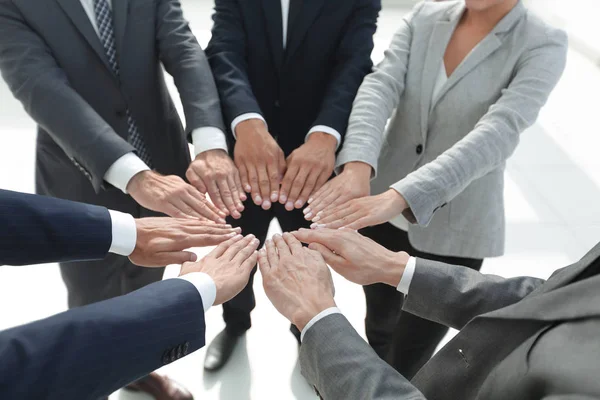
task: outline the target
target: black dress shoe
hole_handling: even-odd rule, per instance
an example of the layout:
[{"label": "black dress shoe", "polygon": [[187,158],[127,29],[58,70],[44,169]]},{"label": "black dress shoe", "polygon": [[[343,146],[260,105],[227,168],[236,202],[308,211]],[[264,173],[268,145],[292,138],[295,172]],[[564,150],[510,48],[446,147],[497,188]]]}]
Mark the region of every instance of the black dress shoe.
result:
[{"label": "black dress shoe", "polygon": [[219,333],[209,346],[207,350],[204,366],[204,370],[213,372],[219,370],[226,364],[233,352],[236,345],[239,340],[240,336],[229,333],[224,329],[221,333]]}]

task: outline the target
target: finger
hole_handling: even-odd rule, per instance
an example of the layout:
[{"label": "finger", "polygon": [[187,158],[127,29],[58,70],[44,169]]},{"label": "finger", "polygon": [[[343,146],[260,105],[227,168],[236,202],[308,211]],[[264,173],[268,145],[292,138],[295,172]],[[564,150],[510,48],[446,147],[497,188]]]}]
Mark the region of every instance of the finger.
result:
[{"label": "finger", "polygon": [[258,172],[254,166],[248,165],[247,167],[250,185],[251,187],[251,196],[255,204],[259,206],[261,205],[263,200],[260,191]]},{"label": "finger", "polygon": [[286,210],[290,211],[294,209],[297,205],[298,196],[299,196],[304,186],[308,176],[309,171],[304,170],[300,169],[294,180],[285,206]]},{"label": "finger", "polygon": [[[244,187],[241,180],[241,175],[239,171],[235,171],[237,172],[234,175],[234,180],[235,186],[237,190],[239,198],[242,202],[247,200],[247,198],[246,194],[244,190]],[[243,211],[244,207],[242,203],[241,208],[242,209],[238,208],[238,211]]]},{"label": "finger", "polygon": [[265,244],[267,256],[268,258],[268,262],[271,269],[270,272],[272,272],[276,271],[279,267],[279,255],[278,255],[276,247],[273,241],[274,240],[268,239]]},{"label": "finger", "polygon": [[245,276],[249,277],[250,273],[255,266],[257,265],[258,261],[258,251],[255,250],[241,265],[239,269],[241,270],[241,271]]},{"label": "finger", "polygon": [[269,263],[269,259],[267,255],[267,251],[265,246],[258,253],[258,262],[261,273],[264,276],[268,275],[271,271],[271,267]]},{"label": "finger", "polygon": [[197,260],[197,256],[195,253],[186,251],[180,251],[178,252],[170,252],[160,253],[159,257],[161,260],[161,266],[164,266],[174,264],[183,264],[187,262],[194,262]]},{"label": "finger", "polygon": [[361,218],[362,216],[360,212],[356,212],[351,214],[339,217],[331,222],[324,223],[320,222],[311,224],[311,228],[316,229],[328,228],[329,229],[337,229],[345,227]]},{"label": "finger", "polygon": [[310,207],[310,211],[313,215],[312,222],[318,222],[323,216],[323,214],[330,213],[335,210],[341,205],[345,204],[347,200],[346,196],[340,195],[337,191],[333,191],[328,194],[326,198],[319,200],[319,204],[311,205]]},{"label": "finger", "polygon": [[208,189],[208,193],[212,202],[213,202],[218,209],[228,214],[230,212],[226,206],[223,201],[220,190],[216,181],[212,180],[209,184]]},{"label": "finger", "polygon": [[319,217],[314,219],[313,222],[317,222],[320,224],[327,224],[336,221],[353,214],[358,213],[361,209],[353,206],[352,203],[349,203],[325,210]]},{"label": "finger", "polygon": [[345,260],[344,258],[336,254],[331,250],[325,246],[321,244],[317,243],[311,243],[308,247],[312,250],[319,252],[322,256],[326,263],[335,269],[339,267]]},{"label": "finger", "polygon": [[278,160],[272,160],[267,166],[267,171],[269,179],[270,185],[269,199],[271,203],[277,202],[279,198],[279,187],[281,178],[280,173]]},{"label": "finger", "polygon": [[198,218],[203,216],[197,212],[186,202],[184,198],[174,198],[176,199],[171,199],[170,204],[175,207],[178,211],[177,215],[174,216],[177,218]]},{"label": "finger", "polygon": [[256,238],[254,238],[244,247],[236,254],[234,255],[232,260],[234,264],[238,264],[240,265],[255,253],[257,249],[261,242]]},{"label": "finger", "polygon": [[182,200],[191,208],[198,214],[205,217],[218,223],[226,223],[225,219],[226,215],[210,202],[200,193],[194,189],[189,191],[184,195]]},{"label": "finger", "polygon": [[283,234],[283,238],[290,250],[292,255],[297,255],[301,252],[303,248],[301,242],[296,239],[292,234],[286,232],[286,233]]},{"label": "finger", "polygon": [[291,252],[289,247],[285,241],[283,239],[281,235],[277,234],[273,236],[273,241],[277,249],[280,258],[286,256],[291,256]]},{"label": "finger", "polygon": [[366,217],[361,217],[355,221],[348,223],[345,227],[345,228],[357,231],[358,230],[371,226],[378,224],[372,218]]},{"label": "finger", "polygon": [[[236,255],[246,247],[250,245],[255,239],[255,235],[247,235],[241,240],[231,245],[220,258],[221,258],[227,261],[232,261]],[[257,244],[255,248],[259,246]]]},{"label": "finger", "polygon": [[262,200],[261,204],[263,209],[267,210],[271,208],[270,195],[270,182],[268,170],[266,165],[259,166],[257,171],[258,175],[258,179],[260,190],[260,195]]},{"label": "finger", "polygon": [[173,244],[182,248],[199,247],[203,247],[214,246],[224,242],[240,234],[237,232],[228,232],[230,233],[214,234],[204,234],[204,233],[195,235],[191,234],[183,241],[177,241]]},{"label": "finger", "polygon": [[233,201],[236,213],[232,212],[232,216],[236,215],[241,216],[240,212],[244,210],[244,207],[242,203],[240,191],[241,189],[241,185],[239,185],[239,182],[236,182],[236,178],[239,174],[235,171],[234,174],[227,177],[227,183],[231,192],[232,201]]},{"label": "finger", "polygon": [[307,220],[311,220],[321,209],[320,206],[324,200],[331,196],[332,192],[331,184],[327,183],[316,191],[317,192],[309,197],[308,204],[309,204],[303,211]]},{"label": "finger", "polygon": [[215,258],[218,258],[222,256],[227,250],[228,249],[237,242],[241,241],[243,238],[243,236],[238,234],[232,238],[220,244],[207,255],[207,256]]},{"label": "finger", "polygon": [[222,201],[227,210],[230,215],[237,219],[240,215],[237,209],[234,198],[236,198],[239,203],[239,196],[234,196],[232,189],[232,187],[230,187],[228,178],[223,178],[217,182],[217,183]]},{"label": "finger", "polygon": [[318,171],[314,171],[309,174],[307,178],[303,188],[295,204],[295,208],[299,208],[303,207],[307,200],[310,196],[314,190],[316,186],[318,180],[321,175],[324,175],[324,173],[319,174]]},{"label": "finger", "polygon": [[279,198],[279,202],[282,204],[286,204],[293,182],[298,172],[298,166],[292,163],[286,172],[283,178],[280,191]]},{"label": "finger", "polygon": [[238,167],[239,175],[239,179],[240,179],[243,190],[247,193],[251,193],[251,186],[250,184],[248,172],[246,166],[242,164],[241,163]]},{"label": "finger", "polygon": [[318,200],[324,197],[332,191],[332,184],[333,183],[329,182],[316,191],[314,195],[309,198],[308,203],[311,205],[315,204]]},{"label": "finger", "polygon": [[336,230],[324,228],[320,229],[305,229],[303,228],[292,233],[292,235],[301,242],[306,244],[317,243],[321,244],[339,253],[341,252],[342,245],[347,238],[345,233],[341,232],[340,230]]},{"label": "finger", "polygon": [[201,177],[194,171],[192,167],[189,167],[186,173],[186,176],[191,185],[193,186],[202,193],[206,193],[207,189]]}]

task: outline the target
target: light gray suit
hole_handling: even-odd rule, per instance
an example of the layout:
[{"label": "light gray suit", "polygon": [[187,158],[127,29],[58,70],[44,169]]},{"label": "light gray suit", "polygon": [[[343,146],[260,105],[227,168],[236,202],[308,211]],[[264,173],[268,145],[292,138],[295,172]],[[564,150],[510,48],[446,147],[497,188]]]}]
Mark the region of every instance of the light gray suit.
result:
[{"label": "light gray suit", "polygon": [[[372,194],[380,194],[391,186],[405,197],[414,216],[409,231],[410,243],[417,249],[427,253],[479,259],[501,255],[504,250],[505,228],[503,194],[505,161],[513,152],[519,141],[519,134],[536,121],[539,112],[562,74],[566,62],[567,38],[564,32],[549,26],[533,15],[519,2],[451,75],[437,97],[432,102],[432,94],[446,47],[464,10],[464,3],[458,1],[426,2],[417,5],[411,14],[402,20],[384,59],[364,81],[355,100],[344,144],[337,161],[337,167],[351,161],[362,161],[371,165],[377,173],[372,183]],[[384,136],[385,125],[394,112],[393,117]]]},{"label": "light gray suit", "polygon": [[325,400],[336,399],[350,400],[355,399],[375,400],[392,399],[465,400],[477,399],[486,400],[565,400],[600,398],[600,341],[600,244],[575,264],[555,272],[548,281],[527,277],[508,279],[479,273],[470,269],[418,259],[416,269],[404,307],[406,311],[460,330],[459,334],[426,364],[410,382],[381,360],[352,328],[345,318],[339,314],[324,318],[306,332],[300,354],[302,372],[319,391]]},{"label": "light gray suit", "polygon": [[[104,48],[79,0],[2,0],[0,4],[0,70],[11,91],[38,125],[36,164],[36,190],[40,194],[99,205],[131,214],[136,217],[154,214],[139,206],[133,199],[105,182],[103,178],[111,165],[122,156],[135,149],[128,141],[127,109],[132,113],[152,160],[153,168],[164,175],[177,175],[183,178],[190,163],[187,135],[196,128],[213,127],[224,129],[218,94],[207,59],[184,18],[179,0],[113,0],[114,34],[120,73],[118,77],[112,70]],[[78,306],[120,295],[162,278],[162,269],[139,269],[126,258],[110,254],[104,262],[61,264],[64,279],[69,291],[69,306]],[[166,86],[161,65],[173,76],[183,104],[187,125],[185,130]]]}]

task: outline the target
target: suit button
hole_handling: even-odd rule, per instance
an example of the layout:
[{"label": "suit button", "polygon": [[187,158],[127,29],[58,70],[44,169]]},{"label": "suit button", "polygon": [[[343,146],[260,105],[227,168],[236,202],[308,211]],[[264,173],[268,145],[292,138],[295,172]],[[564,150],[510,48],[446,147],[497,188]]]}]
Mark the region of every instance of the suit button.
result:
[{"label": "suit button", "polygon": [[189,352],[189,344],[190,346],[189,342],[185,342],[185,344],[183,346],[183,354],[184,356],[188,354]]},{"label": "suit button", "polygon": [[420,144],[416,146],[416,152],[418,155],[422,154],[423,150],[423,146],[424,145]]}]

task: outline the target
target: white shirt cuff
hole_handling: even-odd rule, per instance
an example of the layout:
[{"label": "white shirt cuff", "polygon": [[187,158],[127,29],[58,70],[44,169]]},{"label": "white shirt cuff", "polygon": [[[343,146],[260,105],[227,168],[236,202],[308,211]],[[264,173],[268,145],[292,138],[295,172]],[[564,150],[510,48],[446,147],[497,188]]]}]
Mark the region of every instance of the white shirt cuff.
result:
[{"label": "white shirt cuff", "polygon": [[405,268],[397,289],[400,292],[406,295],[408,295],[409,288],[416,268],[416,257],[410,257]]},{"label": "white shirt cuff", "polygon": [[117,211],[109,210],[109,212],[112,224],[112,241],[108,252],[124,256],[128,256],[135,250],[137,239],[137,230],[135,220],[131,215]]},{"label": "white shirt cuff", "polygon": [[263,116],[257,113],[246,113],[237,117],[232,121],[231,126],[231,130],[233,135],[237,140],[236,129],[237,125],[244,121],[252,119],[259,119],[263,121],[267,127],[268,130],[268,125],[266,121]]},{"label": "white shirt cuff", "polygon": [[202,272],[194,272],[175,278],[178,279],[182,279],[192,283],[197,290],[202,299],[204,311],[205,312],[212,307],[216,298],[216,286],[213,279],[207,274]]},{"label": "white shirt cuff", "polygon": [[124,155],[115,161],[109,168],[104,176],[104,180],[125,193],[127,193],[126,189],[129,182],[134,176],[140,172],[145,171],[150,169],[138,156],[131,152]]},{"label": "white shirt cuff", "polygon": [[227,152],[228,150],[226,138],[225,134],[219,129],[215,127],[202,127],[204,128],[199,128],[192,131],[192,140],[194,147],[194,156],[210,150],[221,149]]},{"label": "white shirt cuff", "polygon": [[308,330],[315,324],[322,319],[330,315],[335,314],[341,314],[341,311],[336,307],[331,307],[321,312],[311,319],[301,332],[301,342],[302,342],[305,335]]},{"label": "white shirt cuff", "polygon": [[317,125],[310,129],[308,133],[305,138],[305,142],[308,140],[311,134],[317,132],[321,132],[332,135],[336,138],[337,142],[336,150],[338,149],[341,143],[341,137],[340,133],[336,130],[330,127],[322,125]]}]

